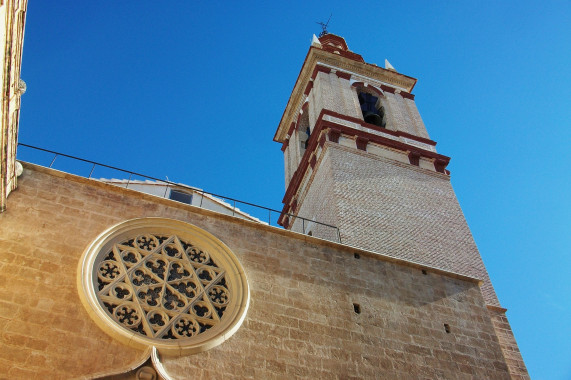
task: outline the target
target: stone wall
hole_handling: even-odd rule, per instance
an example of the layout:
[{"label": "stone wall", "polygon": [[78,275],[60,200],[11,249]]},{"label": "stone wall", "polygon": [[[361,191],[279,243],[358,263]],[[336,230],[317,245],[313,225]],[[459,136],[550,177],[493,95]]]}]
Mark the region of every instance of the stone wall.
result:
[{"label": "stone wall", "polygon": [[214,234],[234,252],[244,267],[250,283],[251,302],[247,317],[239,331],[227,341],[208,351],[190,356],[163,358],[164,369],[174,378],[254,378],[258,379],[325,378],[353,379],[372,378],[400,378],[509,379],[508,370],[480,289],[475,280],[408,263],[376,254],[143,194],[48,169],[27,165],[17,190],[11,196],[8,211],[0,215],[0,336],[1,340],[0,377],[15,379],[48,378],[63,379],[130,370],[130,366],[144,359],[143,353],[116,342],[96,326],[80,303],[76,282],[78,262],[85,248],[97,235],[114,224],[131,218],[158,216],[186,221]]},{"label": "stone wall", "polygon": [[512,378],[514,380],[525,380],[530,379],[528,372],[522,357],[514,335],[508,320],[505,314],[506,309],[489,307],[489,313],[501,347]]}]

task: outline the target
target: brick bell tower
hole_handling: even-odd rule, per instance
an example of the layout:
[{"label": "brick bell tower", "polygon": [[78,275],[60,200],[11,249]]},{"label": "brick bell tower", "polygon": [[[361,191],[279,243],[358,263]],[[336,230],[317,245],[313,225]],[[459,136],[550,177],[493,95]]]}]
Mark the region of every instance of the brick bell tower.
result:
[{"label": "brick bell tower", "polygon": [[[417,80],[398,72],[385,60],[385,68],[366,63],[361,55],[351,52],[343,38],[332,34],[326,34],[318,38],[314,37],[273,140],[283,144],[286,188],[283,211],[279,221],[285,228],[319,237],[435,268],[474,277],[482,281],[481,289],[507,363],[513,378],[528,378],[528,374],[505,314],[506,309],[501,307],[451,185],[447,166],[451,158],[436,152],[436,142],[430,139],[416,106],[412,92]],[[338,226],[337,230],[315,222]]]}]

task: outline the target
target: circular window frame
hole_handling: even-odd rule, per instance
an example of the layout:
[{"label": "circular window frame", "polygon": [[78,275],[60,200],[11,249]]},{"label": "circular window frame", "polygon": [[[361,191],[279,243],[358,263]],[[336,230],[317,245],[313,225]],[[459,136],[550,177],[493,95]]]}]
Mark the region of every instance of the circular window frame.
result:
[{"label": "circular window frame", "polygon": [[[161,353],[179,355],[201,352],[219,345],[230,337],[238,330],[245,318],[249,304],[250,293],[246,275],[238,259],[226,245],[212,234],[186,222],[164,218],[151,217],[128,220],[113,226],[102,233],[87,247],[83,254],[78,267],[77,284],[81,300],[91,318],[105,333],[131,347],[144,349],[154,345]],[[182,240],[190,242],[212,256],[216,264],[225,271],[225,278],[229,285],[230,301],[219,323],[198,335],[187,338],[170,340],[145,336],[123,327],[108,314],[97,295],[96,283],[98,266],[114,245],[142,234],[177,236]]]}]

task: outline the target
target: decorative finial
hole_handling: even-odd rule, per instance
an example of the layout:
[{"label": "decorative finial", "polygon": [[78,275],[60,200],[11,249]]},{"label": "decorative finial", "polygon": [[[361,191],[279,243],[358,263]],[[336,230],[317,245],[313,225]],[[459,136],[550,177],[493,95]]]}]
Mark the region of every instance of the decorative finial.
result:
[{"label": "decorative finial", "polygon": [[390,63],[386,58],[385,60],[385,69],[393,71],[397,72],[396,71],[396,70]]},{"label": "decorative finial", "polygon": [[313,34],[311,46],[317,47],[318,48],[322,48],[322,46],[319,40],[316,36],[317,35]]},{"label": "decorative finial", "polygon": [[319,35],[319,37],[321,37],[327,34],[328,34],[327,27],[329,23],[332,16],[332,14],[330,14],[330,16],[326,23],[320,22],[315,22],[322,27],[322,31]]}]

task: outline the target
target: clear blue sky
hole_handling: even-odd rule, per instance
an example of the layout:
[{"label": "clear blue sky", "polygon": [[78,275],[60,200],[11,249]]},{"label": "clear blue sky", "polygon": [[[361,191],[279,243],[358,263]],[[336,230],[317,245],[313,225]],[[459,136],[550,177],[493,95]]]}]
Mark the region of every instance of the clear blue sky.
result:
[{"label": "clear blue sky", "polygon": [[300,2],[79,1],[30,1],[27,16],[22,75],[28,87],[22,101],[19,141],[198,187],[280,210],[284,188],[282,151],[272,139],[308,49],[312,34],[321,30],[315,22],[327,19],[333,13],[329,31],[345,37],[350,49],[363,55],[366,61],[382,65],[386,57],[398,71],[420,79],[414,92],[424,122],[440,153],[451,156],[452,183],[518,341],[532,379],[571,379],[571,219],[571,158],[567,148],[571,142],[571,1],[502,1]]}]

